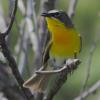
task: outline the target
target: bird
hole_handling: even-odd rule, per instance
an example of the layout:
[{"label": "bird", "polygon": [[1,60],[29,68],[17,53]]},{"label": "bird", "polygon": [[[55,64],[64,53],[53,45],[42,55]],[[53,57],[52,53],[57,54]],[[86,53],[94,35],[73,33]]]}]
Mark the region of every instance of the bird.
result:
[{"label": "bird", "polygon": [[[44,50],[42,63],[43,67],[42,67],[38,70],[51,70],[49,69],[55,70],[61,68],[65,63],[67,59],[72,58],[77,58],[81,50],[82,40],[80,35],[76,30],[74,26],[74,25],[69,17],[66,12],[65,12],[61,10],[55,10],[55,9],[41,14],[45,19],[46,21],[48,30],[50,34],[50,39],[46,46]],[[48,82],[50,75],[46,74],[42,75],[37,75],[39,74],[34,73],[31,78],[30,78],[22,85],[25,87],[30,89],[31,90],[38,92],[44,92]]]}]

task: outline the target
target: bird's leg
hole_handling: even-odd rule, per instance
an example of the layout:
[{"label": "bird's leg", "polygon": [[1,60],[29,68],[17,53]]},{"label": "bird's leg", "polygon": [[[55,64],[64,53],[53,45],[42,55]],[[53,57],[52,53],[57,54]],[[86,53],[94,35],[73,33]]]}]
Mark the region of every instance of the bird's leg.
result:
[{"label": "bird's leg", "polygon": [[[72,74],[74,70],[74,64],[73,64],[71,65],[70,65],[67,67],[70,74]],[[74,55],[74,59],[71,59],[71,60],[75,61],[73,60],[76,59],[77,59],[77,52],[75,50]]]}]

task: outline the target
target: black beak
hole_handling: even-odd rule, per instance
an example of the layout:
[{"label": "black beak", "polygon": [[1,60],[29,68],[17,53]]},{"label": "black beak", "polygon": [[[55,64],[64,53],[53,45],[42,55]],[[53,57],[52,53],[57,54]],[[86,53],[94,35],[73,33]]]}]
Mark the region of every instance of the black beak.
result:
[{"label": "black beak", "polygon": [[46,13],[42,13],[41,16],[48,17],[50,17],[50,14]]}]

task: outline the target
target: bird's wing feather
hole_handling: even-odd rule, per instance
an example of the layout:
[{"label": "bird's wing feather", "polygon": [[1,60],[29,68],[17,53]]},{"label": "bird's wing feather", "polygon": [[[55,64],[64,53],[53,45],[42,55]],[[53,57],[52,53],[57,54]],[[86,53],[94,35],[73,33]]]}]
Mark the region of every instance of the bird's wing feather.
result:
[{"label": "bird's wing feather", "polygon": [[50,41],[47,45],[43,53],[43,59],[42,57],[43,66],[45,67],[48,61],[49,57],[49,53],[52,43],[52,41]]},{"label": "bird's wing feather", "polygon": [[81,53],[82,45],[82,37],[80,35],[80,51]]}]

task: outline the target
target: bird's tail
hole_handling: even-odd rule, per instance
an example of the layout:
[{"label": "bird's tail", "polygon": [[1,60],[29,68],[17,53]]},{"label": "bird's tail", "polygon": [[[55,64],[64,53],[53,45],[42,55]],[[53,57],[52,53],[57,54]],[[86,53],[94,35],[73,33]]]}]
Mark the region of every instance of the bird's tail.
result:
[{"label": "bird's tail", "polygon": [[32,91],[37,92],[44,92],[45,88],[46,88],[49,76],[50,75],[44,75],[36,74],[36,73],[32,75],[34,76],[31,77],[26,81],[25,82],[23,85],[24,87],[28,88]]}]

